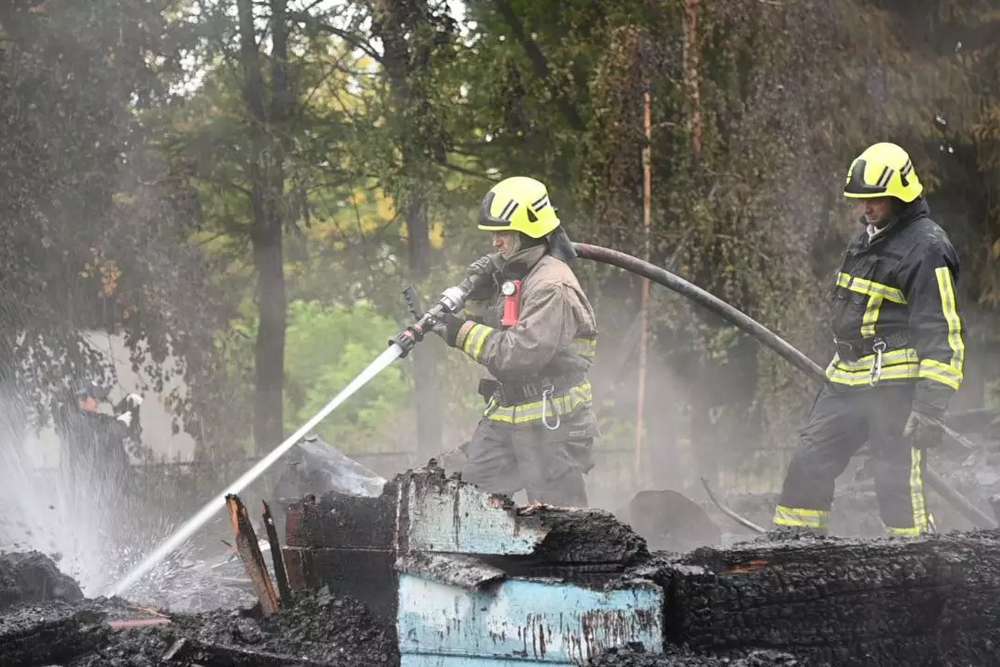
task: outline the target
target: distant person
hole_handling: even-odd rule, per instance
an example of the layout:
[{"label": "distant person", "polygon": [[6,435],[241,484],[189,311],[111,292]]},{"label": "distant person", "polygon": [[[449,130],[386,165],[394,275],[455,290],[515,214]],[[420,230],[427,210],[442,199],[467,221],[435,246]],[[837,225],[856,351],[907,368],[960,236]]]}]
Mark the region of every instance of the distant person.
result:
[{"label": "distant person", "polygon": [[478,229],[493,232],[492,244],[502,257],[497,263],[486,257],[469,267],[469,273],[485,274],[490,278],[482,293],[471,295],[466,317],[446,315],[435,330],[452,346],[461,350],[488,370],[494,379],[483,380],[479,388],[488,405],[472,439],[465,447],[467,459],[462,470],[463,479],[491,492],[511,495],[524,488],[530,501],[567,506],[587,506],[584,475],[591,467],[591,448],[597,432],[588,373],[596,350],[597,328],[593,310],[571,268],[575,253],[543,183],[528,177],[515,177],[502,180],[487,193],[482,203]]},{"label": "distant person", "polygon": [[131,393],[115,406],[113,415],[99,412],[100,403],[107,400],[108,390],[93,383],[83,383],[77,387],[74,396],[75,405],[65,406],[58,425],[62,446],[63,471],[77,490],[87,489],[105,493],[122,492],[128,485],[130,466],[127,445],[129,441],[138,443],[140,434],[139,409],[143,399],[137,394]]},{"label": "distant person", "polygon": [[814,532],[826,532],[837,477],[860,447],[867,442],[875,464],[875,486],[882,520],[889,535],[916,536],[933,531],[933,519],[927,505],[924,481],[927,449],[941,442],[942,432],[925,418],[941,418],[963,379],[965,348],[956,287],[960,260],[944,231],[931,218],[920,180],[906,151],[892,143],[876,143],[854,160],[849,170],[843,195],[863,203],[862,229],[849,244],[833,288],[832,334],[837,349],[826,371],[829,382],[820,390],[800,438],[800,447],[790,464],[773,521],[777,526]]}]

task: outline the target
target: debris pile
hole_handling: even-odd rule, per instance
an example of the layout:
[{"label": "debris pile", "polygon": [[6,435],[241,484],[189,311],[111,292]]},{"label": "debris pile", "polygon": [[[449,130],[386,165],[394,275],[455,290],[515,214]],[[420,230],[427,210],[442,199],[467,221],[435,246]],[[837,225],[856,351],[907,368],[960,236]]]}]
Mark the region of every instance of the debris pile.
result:
[{"label": "debris pile", "polygon": [[[116,664],[133,666],[171,664],[238,665],[396,665],[399,661],[394,632],[376,623],[362,604],[348,598],[338,598],[323,590],[297,595],[293,606],[265,619],[257,609],[219,610],[197,614],[167,614],[154,610],[138,608],[118,598],[85,600],[73,580],[60,574],[51,560],[38,553],[0,555],[0,579],[4,586],[6,604],[0,610],[0,665],[38,665],[61,664],[76,667],[93,667]],[[10,572],[32,574],[26,580],[30,585],[14,589]],[[46,591],[60,591],[61,599],[42,595]]]},{"label": "debris pile", "polygon": [[[912,539],[851,540],[778,536],[724,548],[704,547],[683,555],[649,552],[643,539],[605,511],[541,506],[516,507],[508,498],[487,494],[434,466],[397,476],[377,498],[330,494],[293,503],[288,513],[288,545],[282,548],[292,589],[270,615],[262,608],[170,615],[115,599],[84,600],[77,587],[40,553],[0,556],[0,586],[8,606],[0,611],[0,665],[280,665],[466,664],[477,660],[604,667],[695,667],[826,664],[985,664],[993,660],[1000,637],[1000,530]],[[250,560],[264,573],[259,551]]]},{"label": "debris pile", "polygon": [[650,558],[644,540],[606,511],[537,505],[519,508],[509,498],[483,492],[434,465],[395,477],[375,499],[331,493],[301,501],[289,508],[287,542],[284,552],[291,587],[305,589],[326,585],[337,594],[354,596],[365,602],[377,617],[397,629],[402,658],[421,664],[443,664],[488,657],[578,665],[609,647],[637,641],[650,650],[662,647],[662,593],[657,585],[624,576],[628,569]]},{"label": "debris pile", "polygon": [[588,667],[793,667],[805,665],[790,654],[772,650],[754,650],[746,652],[731,652],[722,657],[696,653],[685,647],[668,646],[662,654],[649,653],[640,646],[631,646],[610,649],[588,662]]},{"label": "debris pile", "polygon": [[18,553],[0,553],[0,609],[19,602],[43,602],[51,600],[62,600],[71,601],[83,599],[83,592],[73,579],[61,573],[53,560],[37,551]]}]

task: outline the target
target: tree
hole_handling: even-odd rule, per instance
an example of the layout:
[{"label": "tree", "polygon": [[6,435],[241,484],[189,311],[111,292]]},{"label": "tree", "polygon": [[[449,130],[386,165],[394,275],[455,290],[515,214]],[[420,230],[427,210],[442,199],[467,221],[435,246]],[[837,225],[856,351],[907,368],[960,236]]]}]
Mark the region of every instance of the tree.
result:
[{"label": "tree", "polygon": [[[169,7],[162,12],[146,3],[104,0],[91,3],[22,1],[0,4],[0,255],[4,304],[0,317],[0,368],[8,386],[3,389],[44,423],[52,403],[65,400],[64,390],[77,380],[110,374],[106,359],[87,340],[82,330],[100,328],[124,332],[135,368],[141,368],[150,385],[157,388],[173,373],[193,378],[199,356],[215,325],[214,295],[201,278],[199,257],[183,242],[196,217],[190,192],[160,158],[144,111],[166,102],[169,88],[180,76],[180,51],[187,38],[184,24],[168,22]],[[173,367],[163,364],[169,356],[175,360]]]},{"label": "tree", "polygon": [[284,274],[282,241],[285,215],[285,128],[291,109],[291,93],[288,73],[288,22],[286,0],[271,0],[269,24],[271,48],[269,89],[262,75],[256,23],[251,0],[238,0],[240,47],[239,61],[243,75],[243,97],[248,113],[249,153],[247,165],[253,223],[249,234],[257,276],[257,295],[260,321],[255,349],[254,439],[258,456],[283,439],[283,399],[285,330],[287,323],[287,301]]},{"label": "tree", "polygon": [[[451,39],[452,28],[442,7],[426,0],[376,0],[373,4],[373,34],[381,40],[383,47],[381,62],[388,85],[389,99],[386,109],[398,159],[397,169],[387,177],[387,188],[399,201],[406,229],[410,277],[414,282],[422,282],[429,276],[431,257],[428,211],[431,194],[437,187],[436,165],[445,161],[445,144],[442,127],[429,89],[433,82],[433,57],[441,42]],[[429,456],[441,450],[442,403],[438,387],[441,356],[438,347],[424,346],[413,352],[418,449]]]}]

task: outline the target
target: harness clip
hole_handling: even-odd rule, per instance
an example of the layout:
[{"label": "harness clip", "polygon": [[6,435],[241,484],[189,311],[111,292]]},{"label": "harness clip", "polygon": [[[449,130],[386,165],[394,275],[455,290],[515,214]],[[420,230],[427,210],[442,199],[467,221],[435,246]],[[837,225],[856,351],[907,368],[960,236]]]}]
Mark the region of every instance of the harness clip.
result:
[{"label": "harness clip", "polygon": [[[549,384],[542,390],[542,422],[547,430],[554,431],[560,427],[561,423],[561,418],[552,399],[552,395],[554,391],[554,385]],[[550,425],[548,418],[548,407],[551,402],[556,419],[554,425]]]},{"label": "harness clip", "polygon": [[887,347],[886,341],[882,339],[878,339],[873,343],[872,348],[876,355],[875,361],[873,365],[871,375],[869,381],[869,385],[872,387],[876,386],[880,380],[882,372],[883,354]]}]

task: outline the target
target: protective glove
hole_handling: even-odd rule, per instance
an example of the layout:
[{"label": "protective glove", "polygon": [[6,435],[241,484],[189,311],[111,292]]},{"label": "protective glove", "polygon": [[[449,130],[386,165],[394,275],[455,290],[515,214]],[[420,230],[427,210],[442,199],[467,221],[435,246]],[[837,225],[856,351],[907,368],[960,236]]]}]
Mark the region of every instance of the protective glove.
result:
[{"label": "protective glove", "polygon": [[914,409],[910,414],[905,425],[903,435],[911,441],[913,447],[919,449],[933,448],[942,444],[943,430],[938,424],[930,422],[930,417],[918,409]]},{"label": "protective glove", "polygon": [[455,347],[459,331],[466,320],[458,317],[450,313],[445,313],[435,318],[432,331],[443,338],[449,346]]},{"label": "protective glove", "polygon": [[127,427],[131,427],[133,419],[133,415],[131,411],[127,411],[116,417],[116,420],[122,423]]},{"label": "protective glove", "polygon": [[500,270],[496,254],[490,254],[479,258],[470,264],[466,270],[466,275],[469,276],[481,275],[490,276]]},{"label": "protective glove", "polygon": [[469,294],[467,298],[471,300],[484,300],[493,296],[496,291],[496,282],[495,275],[500,269],[498,262],[497,255],[494,254],[481,257],[469,265],[466,270],[467,277],[481,277],[477,285]]}]

